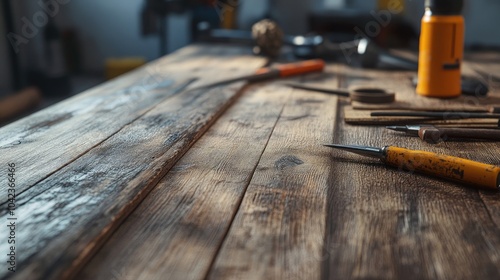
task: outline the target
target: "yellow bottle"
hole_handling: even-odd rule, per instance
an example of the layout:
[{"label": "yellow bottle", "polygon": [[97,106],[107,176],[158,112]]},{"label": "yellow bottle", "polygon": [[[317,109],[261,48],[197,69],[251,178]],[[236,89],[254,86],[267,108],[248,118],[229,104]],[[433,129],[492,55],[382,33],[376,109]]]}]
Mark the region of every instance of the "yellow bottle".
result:
[{"label": "yellow bottle", "polygon": [[464,20],[461,14],[463,4],[463,0],[426,0],[426,11],[422,21],[419,56],[418,79],[417,93],[423,96],[442,98],[450,98],[459,96],[461,93],[461,65],[463,57],[464,39]]}]

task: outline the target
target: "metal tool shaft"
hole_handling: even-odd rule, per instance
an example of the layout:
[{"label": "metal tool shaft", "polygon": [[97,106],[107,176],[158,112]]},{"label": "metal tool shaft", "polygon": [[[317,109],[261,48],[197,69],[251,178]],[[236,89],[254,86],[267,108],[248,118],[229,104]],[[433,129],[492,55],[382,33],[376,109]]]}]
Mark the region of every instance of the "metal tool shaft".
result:
[{"label": "metal tool shaft", "polygon": [[449,139],[472,139],[485,140],[500,141],[500,131],[497,127],[487,128],[477,128],[455,127],[450,128],[446,127],[437,127],[430,125],[409,125],[405,126],[388,126],[387,128],[392,130],[404,132],[410,135],[416,136],[425,141],[431,143],[435,143],[448,140]]}]

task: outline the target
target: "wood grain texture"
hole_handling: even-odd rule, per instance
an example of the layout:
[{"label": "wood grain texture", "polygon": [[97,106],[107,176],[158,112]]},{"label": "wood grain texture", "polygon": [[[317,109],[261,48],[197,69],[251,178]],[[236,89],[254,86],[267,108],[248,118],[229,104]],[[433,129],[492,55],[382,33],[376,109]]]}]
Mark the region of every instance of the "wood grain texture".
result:
[{"label": "wood grain texture", "polygon": [[19,267],[23,268],[14,275],[20,279],[36,278],[45,279],[71,276],[72,270],[79,267],[111,232],[118,224],[145,196],[151,187],[155,185],[175,162],[198,137],[209,124],[214,121],[218,113],[233,95],[235,89],[224,92],[220,88],[207,92],[190,92],[187,96],[179,95],[162,104],[97,147],[26,192],[18,200],[19,226],[18,239],[23,241],[17,249],[24,254],[19,259]]},{"label": "wood grain texture", "polygon": [[[325,267],[325,278],[334,279],[496,279],[500,274],[500,230],[497,216],[499,207],[498,193],[482,191],[434,178],[386,167],[379,161],[340,151],[332,150],[333,169],[330,175],[337,183],[329,189],[328,199],[329,205],[328,239],[325,245],[328,261]],[[370,126],[354,126],[339,122],[335,135],[335,143],[366,145],[378,147],[390,145],[451,155],[496,165],[500,165],[499,154],[490,152],[498,149],[498,144],[482,142],[449,142],[432,145],[413,137],[387,132],[385,128]]]},{"label": "wood grain texture", "polygon": [[[226,111],[236,98],[240,83],[206,92],[186,91],[157,101],[148,109],[71,160],[57,168],[50,167],[51,173],[35,182],[18,197],[19,270],[13,279],[40,279],[71,278],[80,272],[78,279],[413,279],[498,279],[500,275],[500,201],[498,192],[488,192],[430,177],[387,167],[379,161],[320,146],[325,143],[354,144],[380,147],[389,145],[450,155],[500,166],[499,143],[452,141],[431,145],[415,137],[389,132],[384,127],[351,125],[344,122],[347,100],[337,102],[337,97],[268,85],[251,92]],[[347,87],[364,82],[379,82],[378,86],[390,87],[392,79],[397,87],[410,93],[411,84],[403,81],[404,72],[365,71],[331,64],[325,73],[307,77],[308,82],[326,86]],[[208,54],[187,49],[186,56],[172,56],[168,61],[179,64],[179,75],[172,79],[179,85],[204,72],[197,59],[208,64],[218,51],[208,48]],[[262,60],[237,54],[242,50],[230,48],[209,75],[218,79],[239,69],[256,67]],[[487,56],[473,67],[494,71],[499,64]],[[48,120],[49,132],[54,133],[63,128]],[[206,77],[192,87],[211,82]],[[7,250],[5,242],[0,242],[0,253]],[[73,141],[61,139],[61,145],[72,145]],[[20,128],[25,119],[8,129]],[[48,136],[48,132],[38,132],[40,139]],[[0,278],[10,277],[5,272],[0,272]],[[215,122],[208,134],[200,136]],[[91,94],[99,95],[105,87]],[[187,63],[187,57],[197,58]],[[491,97],[498,98],[497,90]],[[0,218],[6,220],[5,212]]]},{"label": "wood grain texture", "polygon": [[[379,162],[333,151],[335,157],[344,164],[335,165],[332,176],[343,175],[337,188],[330,190],[332,220],[338,221],[330,225],[330,247],[329,278],[355,278],[428,279],[496,279],[500,276],[499,223],[500,205],[497,192],[478,191],[464,186],[384,167]],[[346,124],[339,124],[337,140],[341,143],[379,146],[393,145],[457,156],[500,166],[500,158],[496,152],[499,147],[497,143],[452,141],[432,146],[412,137],[390,133],[383,128],[351,126]],[[499,63],[490,56],[483,61],[472,58],[475,68],[487,61],[490,72]],[[490,105],[498,105],[498,90],[490,84]],[[471,104],[483,104],[481,99],[469,98]],[[428,109],[441,109],[439,104]],[[356,174],[368,174],[363,177]],[[386,74],[388,78],[395,75]]]},{"label": "wood grain texture", "polygon": [[221,244],[236,212],[257,164],[278,119],[291,90],[285,87],[269,86],[254,88],[243,97],[219,119],[215,125],[196,143],[155,188],[85,268],[80,272],[79,279],[109,279],[113,277],[120,279],[204,279]]},{"label": "wood grain texture", "polygon": [[322,272],[323,248],[326,218],[326,193],[331,184],[328,175],[331,163],[327,155],[329,151],[321,145],[331,142],[335,119],[337,114],[337,97],[316,93],[294,90],[276,126],[254,174],[238,212],[208,277],[210,279],[319,279]]},{"label": "wood grain texture", "polygon": [[[18,167],[17,193],[20,194],[99,144],[145,113],[162,100],[170,97],[189,84],[192,79],[199,78],[192,86],[203,84],[222,77],[248,74],[265,63],[263,59],[256,58],[246,60],[247,64],[239,64],[233,59],[249,51],[238,47],[208,46],[200,45],[189,47],[137,70],[85,92],[0,129],[0,165],[4,166],[9,162],[15,162]],[[6,188],[1,188],[0,193],[0,202],[4,203],[7,199]]]},{"label": "wood grain texture", "polygon": [[[17,197],[18,228],[16,235],[19,242],[18,270],[13,279],[45,279],[68,278],[88,260],[120,223],[140,202],[185,152],[235,99],[244,83],[238,83],[208,90],[190,91],[175,95],[162,102],[152,103],[152,108],[132,122],[127,123],[103,142],[70,162]],[[241,54],[243,50],[239,48],[238,62],[243,64],[242,69],[256,69],[264,63],[263,59]],[[218,75],[217,69],[222,69],[221,73],[231,71],[236,72],[236,63],[228,58],[221,58],[218,63],[207,75]],[[7,243],[1,243],[0,252],[7,252]],[[0,273],[1,278],[10,277],[5,270]],[[65,148],[73,143],[64,141],[60,144]],[[106,131],[106,125],[95,128]],[[123,104],[127,107],[137,105],[133,103]],[[0,217],[6,219],[5,210]],[[58,126],[57,130],[65,130]]]},{"label": "wood grain texture", "polygon": [[[486,52],[482,53],[478,53],[471,55],[470,60],[473,61],[472,68],[484,78],[490,88],[492,95],[500,96],[500,56],[498,52]],[[497,193],[485,192],[479,192],[480,202],[487,212],[486,215],[481,216],[480,218],[484,218],[492,220],[497,229],[500,228],[500,200]],[[483,145],[479,144],[478,149],[480,149],[480,154],[484,155],[484,158],[498,166],[500,166],[500,160],[497,152],[500,147],[498,144],[489,144]],[[498,277],[500,273],[495,274],[495,269],[491,268],[492,273],[490,274]],[[489,243],[486,245],[490,248],[494,245]],[[468,153],[473,155],[473,150]],[[496,106],[500,106],[497,102]],[[500,255],[498,252],[496,256]]]}]

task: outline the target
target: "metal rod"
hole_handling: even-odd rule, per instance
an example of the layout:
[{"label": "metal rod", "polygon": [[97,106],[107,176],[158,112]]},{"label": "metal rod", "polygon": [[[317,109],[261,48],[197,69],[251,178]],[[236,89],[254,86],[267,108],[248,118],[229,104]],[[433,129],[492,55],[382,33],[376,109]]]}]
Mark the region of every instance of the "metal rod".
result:
[{"label": "metal rod", "polygon": [[500,119],[500,114],[481,113],[463,112],[394,112],[382,111],[380,112],[372,112],[370,116],[377,117],[424,117],[440,119],[445,119],[443,120],[452,119],[460,119],[479,118],[483,118],[488,119],[486,118]]}]

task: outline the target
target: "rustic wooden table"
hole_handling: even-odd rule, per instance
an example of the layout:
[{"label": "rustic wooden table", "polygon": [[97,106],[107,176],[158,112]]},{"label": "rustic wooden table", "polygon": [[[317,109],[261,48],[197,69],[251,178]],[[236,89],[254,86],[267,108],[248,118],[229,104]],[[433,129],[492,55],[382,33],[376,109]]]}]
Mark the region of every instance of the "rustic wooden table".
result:
[{"label": "rustic wooden table", "polygon": [[[349,102],[334,96],[287,88],[278,81],[247,86],[239,83],[203,90],[186,90],[211,82],[252,72],[266,63],[264,59],[252,56],[247,48],[228,46],[197,46],[189,47],[137,70],[0,129],[2,220],[4,224],[0,246],[3,266],[0,276],[5,279],[302,279],[498,279],[500,275],[500,195],[421,175],[389,168],[377,161],[323,147],[326,142],[377,146],[394,145],[449,154],[500,165],[499,144],[495,142],[448,142],[432,145],[415,138],[389,132],[381,126],[357,126],[344,123],[344,109]],[[295,79],[330,87],[344,87],[360,82],[396,89],[401,98],[414,96],[408,72],[364,70],[330,63],[325,72]],[[469,66],[487,73],[500,72],[500,55],[477,55]],[[500,81],[489,79],[493,98],[500,96]]]}]

